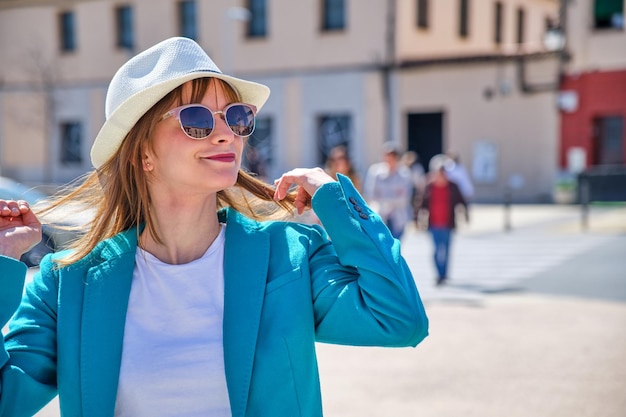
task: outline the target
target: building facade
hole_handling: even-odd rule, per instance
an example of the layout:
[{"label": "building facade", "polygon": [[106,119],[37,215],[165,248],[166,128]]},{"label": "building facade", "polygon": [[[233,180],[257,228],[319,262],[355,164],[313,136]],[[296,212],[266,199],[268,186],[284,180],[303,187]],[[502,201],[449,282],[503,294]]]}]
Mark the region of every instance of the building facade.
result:
[{"label": "building facade", "polygon": [[257,130],[250,143],[271,179],[296,166],[321,166],[330,147],[344,143],[362,176],[369,165],[380,160],[383,142],[394,141],[400,149],[416,150],[426,166],[432,155],[452,149],[458,152],[476,184],[476,201],[500,201],[511,188],[519,201],[549,201],[559,166],[559,110],[557,103],[563,53],[545,40],[559,23],[560,5],[558,0],[277,0],[218,1],[196,0],[73,1],[0,0],[0,173],[27,183],[64,183],[91,169],[88,150],[104,120],[104,100],[108,83],[117,68],[132,55],[169,36],[186,36],[196,39],[224,71],[267,84],[273,93],[259,116]]},{"label": "building facade", "polygon": [[559,101],[561,110],[561,141],[559,163],[562,170],[572,174],[576,174],[588,168],[603,165],[626,165],[626,31],[624,22],[625,0],[582,0],[570,3],[568,9],[567,48],[571,56],[561,85],[561,93]]}]

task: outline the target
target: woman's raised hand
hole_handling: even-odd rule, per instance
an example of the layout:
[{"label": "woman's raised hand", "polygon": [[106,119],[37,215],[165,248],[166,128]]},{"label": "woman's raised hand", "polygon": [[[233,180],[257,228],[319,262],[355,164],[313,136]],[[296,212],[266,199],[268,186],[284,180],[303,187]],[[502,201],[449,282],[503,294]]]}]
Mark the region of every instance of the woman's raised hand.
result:
[{"label": "woman's raised hand", "polygon": [[42,228],[40,222],[30,208],[27,202],[23,200],[4,200],[0,199],[0,255],[7,256],[16,259],[40,242],[42,238]]},{"label": "woman's raised hand", "polygon": [[313,168],[309,169],[303,168],[298,168],[285,173],[278,179],[274,181],[276,188],[274,196],[275,201],[284,199],[292,185],[297,185],[297,191],[295,203],[298,214],[302,214],[307,209],[311,207],[311,198],[319,187],[327,183],[336,181],[321,168]]}]

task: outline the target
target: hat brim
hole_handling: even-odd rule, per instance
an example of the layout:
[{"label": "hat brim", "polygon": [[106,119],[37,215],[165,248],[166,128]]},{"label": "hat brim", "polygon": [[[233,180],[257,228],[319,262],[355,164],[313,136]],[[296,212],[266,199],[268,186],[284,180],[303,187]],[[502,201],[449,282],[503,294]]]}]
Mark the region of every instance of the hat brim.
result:
[{"label": "hat brim", "polygon": [[201,71],[187,74],[184,76],[162,82],[139,92],[124,101],[106,120],[95,139],[91,151],[91,160],[94,167],[99,168],[109,160],[117,151],[127,134],[145,113],[160,100],[177,87],[190,80],[207,77],[220,79],[228,83],[238,93],[240,101],[254,105],[259,111],[267,100],[270,94],[270,89],[265,85],[241,79],[220,73],[209,71]]}]

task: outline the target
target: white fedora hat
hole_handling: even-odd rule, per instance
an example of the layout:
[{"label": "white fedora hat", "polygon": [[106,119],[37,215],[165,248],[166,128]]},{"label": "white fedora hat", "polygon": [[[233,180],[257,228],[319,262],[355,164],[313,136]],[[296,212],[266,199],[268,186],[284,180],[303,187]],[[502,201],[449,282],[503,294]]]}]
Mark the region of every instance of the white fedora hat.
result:
[{"label": "white fedora hat", "polygon": [[196,42],[188,38],[174,37],[161,42],[131,58],[118,70],[112,79],[107,92],[105,107],[106,120],[94,142],[91,151],[91,159],[94,167],[99,168],[113,156],[130,130],[147,111],[172,90],[190,80],[205,77],[213,77],[226,81],[238,94],[241,101],[255,106],[259,111],[270,95],[270,89],[265,85],[236,78],[222,73],[212,60]]}]

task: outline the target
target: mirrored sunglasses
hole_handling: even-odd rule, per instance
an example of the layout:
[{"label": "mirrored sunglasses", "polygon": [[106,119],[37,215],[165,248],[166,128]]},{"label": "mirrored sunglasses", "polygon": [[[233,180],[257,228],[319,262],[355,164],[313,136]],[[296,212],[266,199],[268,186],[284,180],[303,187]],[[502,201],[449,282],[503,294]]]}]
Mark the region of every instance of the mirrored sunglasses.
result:
[{"label": "mirrored sunglasses", "polygon": [[178,121],[185,134],[192,139],[201,140],[206,138],[212,133],[215,126],[215,116],[219,114],[236,136],[247,137],[253,133],[255,126],[256,107],[252,105],[241,103],[232,103],[222,110],[214,112],[206,106],[199,104],[191,104],[174,108],[170,110],[162,116],[161,120],[171,117],[175,117]]}]

